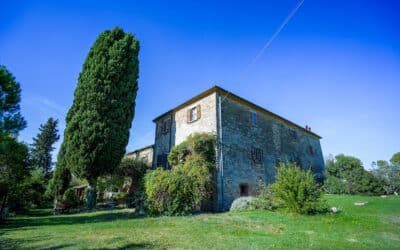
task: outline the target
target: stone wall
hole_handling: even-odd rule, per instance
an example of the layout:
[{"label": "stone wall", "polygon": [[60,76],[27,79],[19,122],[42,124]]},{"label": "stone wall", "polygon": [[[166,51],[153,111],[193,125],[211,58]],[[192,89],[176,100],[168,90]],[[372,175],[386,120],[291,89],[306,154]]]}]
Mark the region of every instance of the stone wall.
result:
[{"label": "stone wall", "polygon": [[[270,115],[260,111],[256,111],[256,124],[253,123],[252,110],[249,105],[232,99],[228,97],[224,99],[221,106],[222,122],[222,137],[223,169],[219,169],[220,174],[223,173],[223,180],[219,179],[218,187],[219,197],[219,206],[220,210],[228,210],[233,200],[240,197],[241,190],[240,185],[247,185],[248,189],[248,195],[256,195],[260,181],[268,185],[274,181],[275,171],[275,166],[280,162],[295,161],[305,169],[312,165],[313,170],[321,176],[324,169],[324,164],[322,152],[318,137],[310,134],[301,129],[286,124]],[[260,160],[258,162],[257,153]]]},{"label": "stone wall", "polygon": [[[178,144],[184,141],[191,134],[197,132],[202,132],[215,134],[217,128],[216,121],[217,123],[216,108],[216,93],[213,93],[200,100],[191,104],[180,109],[175,112],[175,123],[174,121],[175,129],[175,143]],[[200,104],[201,110],[201,117],[199,120],[189,123],[187,121],[187,110],[195,107]]]},{"label": "stone wall", "polygon": [[[197,101],[182,107],[175,111],[170,112],[159,118],[155,121],[156,125],[156,135],[154,147],[154,156],[153,167],[157,167],[157,159],[159,155],[167,155],[172,147],[184,141],[191,134],[197,132],[216,133],[216,94],[215,92]],[[188,122],[187,117],[188,110],[197,106],[200,105],[200,109],[201,115],[199,119],[193,122]],[[163,123],[169,119],[171,120],[171,125],[167,132],[162,132]]]},{"label": "stone wall", "polygon": [[153,158],[153,145],[149,146],[144,148],[133,151],[126,154],[126,157],[134,159],[142,160],[150,167],[152,166]]}]

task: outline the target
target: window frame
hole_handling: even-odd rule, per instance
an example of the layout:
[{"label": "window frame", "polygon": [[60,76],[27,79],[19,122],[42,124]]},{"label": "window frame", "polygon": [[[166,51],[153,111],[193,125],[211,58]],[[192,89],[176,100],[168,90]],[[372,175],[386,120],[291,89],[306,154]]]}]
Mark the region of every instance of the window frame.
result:
[{"label": "window frame", "polygon": [[168,118],[164,119],[161,123],[161,134],[165,134],[170,132],[172,124],[171,118]]},{"label": "window frame", "polygon": [[258,124],[258,115],[256,111],[252,110],[250,111],[251,113],[251,122],[253,126],[257,126]]},{"label": "window frame", "polygon": [[240,193],[240,197],[248,197],[249,195],[249,187],[248,183],[240,183],[239,185]]},{"label": "window frame", "polygon": [[253,163],[258,164],[262,164],[264,159],[264,153],[262,148],[258,148],[253,146],[251,148],[251,161],[252,159]]},{"label": "window frame", "polygon": [[187,123],[192,123],[199,120],[201,117],[201,105],[199,104],[197,105],[187,109]]}]

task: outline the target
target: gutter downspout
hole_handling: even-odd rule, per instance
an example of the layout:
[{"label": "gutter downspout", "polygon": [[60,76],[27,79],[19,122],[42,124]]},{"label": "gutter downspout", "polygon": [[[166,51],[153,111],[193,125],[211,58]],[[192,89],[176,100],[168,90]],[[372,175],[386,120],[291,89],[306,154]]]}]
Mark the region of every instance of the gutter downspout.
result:
[{"label": "gutter downspout", "polygon": [[219,102],[218,103],[218,113],[219,129],[219,133],[218,131],[219,136],[218,141],[219,139],[219,153],[220,151],[219,158],[219,163],[220,181],[220,185],[221,199],[220,210],[223,210],[224,198],[224,177],[223,158],[222,139],[222,115],[221,110],[222,104],[221,106],[222,101],[221,99],[221,95],[218,95]]},{"label": "gutter downspout", "polygon": [[[173,121],[173,117],[172,112],[170,116],[170,121],[169,136],[169,148],[168,152],[169,150],[168,155],[170,151],[171,151],[172,145],[172,137]],[[167,159],[167,169],[171,169],[170,165]]]}]

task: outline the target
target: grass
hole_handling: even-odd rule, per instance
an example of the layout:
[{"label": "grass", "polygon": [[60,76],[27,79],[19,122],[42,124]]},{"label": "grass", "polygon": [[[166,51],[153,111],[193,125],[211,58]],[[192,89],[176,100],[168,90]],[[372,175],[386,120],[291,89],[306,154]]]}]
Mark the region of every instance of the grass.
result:
[{"label": "grass", "polygon": [[[29,215],[19,216],[8,220],[6,224],[0,225],[0,249],[130,249],[153,248],[163,249],[167,248],[184,249],[324,249],[400,249],[400,197],[382,197],[344,196],[331,195],[326,197],[330,205],[338,207],[342,212],[335,214],[308,216],[295,216],[280,212],[255,211],[215,214],[204,214],[186,217],[162,217],[154,218],[138,217],[126,210],[107,211],[70,215],[54,216],[45,211],[38,211]],[[368,205],[360,207],[352,204],[357,201],[367,201]]]}]

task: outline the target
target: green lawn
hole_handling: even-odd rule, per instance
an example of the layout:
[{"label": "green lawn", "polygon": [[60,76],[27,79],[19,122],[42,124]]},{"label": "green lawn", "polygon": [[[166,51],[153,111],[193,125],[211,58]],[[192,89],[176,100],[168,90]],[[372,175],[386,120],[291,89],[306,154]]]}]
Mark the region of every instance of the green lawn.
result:
[{"label": "green lawn", "polygon": [[[334,196],[325,196],[330,204],[341,209],[342,213],[313,216],[294,216],[279,212],[252,211],[236,213],[208,214],[186,217],[138,218],[127,210],[117,210],[71,215],[53,216],[43,211],[27,216],[18,216],[9,220],[5,225],[0,225],[0,249],[59,249],[63,248],[78,249],[126,249],[149,248],[212,249],[266,249],[270,248],[313,249],[400,249],[400,197],[390,197]],[[356,201],[368,201],[368,205],[363,207],[352,205]]]}]

